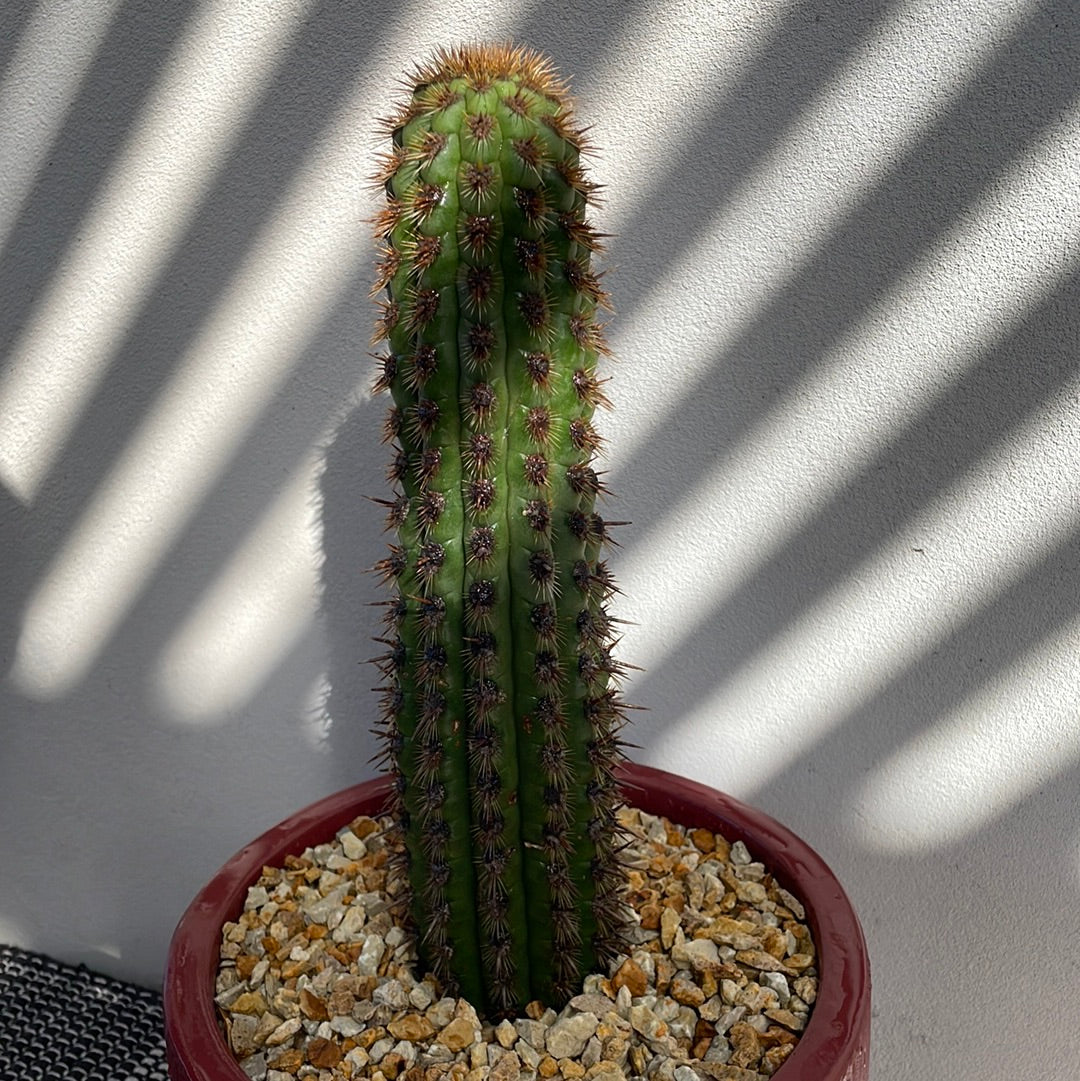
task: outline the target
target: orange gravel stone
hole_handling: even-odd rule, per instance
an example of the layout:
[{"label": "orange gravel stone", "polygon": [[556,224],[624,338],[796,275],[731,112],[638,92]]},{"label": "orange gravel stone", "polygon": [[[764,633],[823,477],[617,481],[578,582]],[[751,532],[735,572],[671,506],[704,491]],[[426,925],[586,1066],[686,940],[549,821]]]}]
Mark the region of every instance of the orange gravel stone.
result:
[{"label": "orange gravel stone", "polygon": [[729,1033],[729,1039],[732,1045],[733,1051],[730,1061],[732,1065],[746,1068],[755,1065],[761,1057],[762,1049],[757,1031],[750,1025],[744,1022],[739,1022],[732,1026]]},{"label": "orange gravel stone", "polygon": [[240,954],[236,959],[236,969],[238,974],[241,978],[246,980],[251,974],[258,963],[259,958],[250,954]]},{"label": "orange gravel stone", "polygon": [[313,1021],[328,1021],[330,1016],[325,1002],[305,987],[299,993],[299,1007],[304,1016]]},{"label": "orange gravel stone", "polygon": [[612,977],[611,984],[616,992],[623,986],[627,987],[633,997],[639,997],[645,994],[648,987],[648,978],[638,963],[631,958],[627,958]]},{"label": "orange gravel stone", "polygon": [[307,1048],[307,1058],[310,1064],[320,1069],[331,1069],[337,1066],[344,1056],[342,1049],[332,1040],[316,1037],[309,1042]]},{"label": "orange gravel stone", "polygon": [[287,1049],[266,1063],[272,1069],[292,1073],[296,1073],[304,1063],[304,1053],[298,1049]]},{"label": "orange gravel stone", "polygon": [[260,1016],[268,1011],[268,1006],[262,995],[256,992],[245,992],[237,997],[230,1006],[231,1012],[236,1013]]},{"label": "orange gravel stone", "polygon": [[386,1027],[388,1031],[395,1039],[416,1042],[430,1038],[435,1033],[435,1029],[426,1018],[416,1013],[410,1013],[398,1019],[388,1022]]},{"label": "orange gravel stone", "polygon": [[[730,844],[708,829],[682,829],[660,819],[670,845],[655,840],[658,820],[629,809],[621,822],[636,839],[631,847],[636,868],[628,868],[626,902],[633,906],[644,934],[630,957],[620,958],[612,976],[594,975],[577,1008],[593,1010],[600,1019],[593,1036],[601,1043],[600,1060],[584,1067],[579,1059],[558,1060],[539,1043],[531,1060],[531,1075],[544,1081],[565,1077],[577,1081],[643,1073],[654,1052],[703,1058],[716,1036],[715,1018],[733,1002],[751,1011],[726,1032],[732,1049],[729,1063],[699,1063],[702,1075],[721,1081],[764,1081],[783,1063],[808,1020],[803,1003],[812,1003],[817,991],[816,950],[796,899],[778,889],[768,872],[730,863]],[[280,1040],[254,1034],[255,1047],[265,1046],[269,1068],[294,1078],[304,1070],[330,1081],[481,1081],[480,1073],[512,1076],[524,1069],[514,1046],[491,1068],[481,1068],[487,1058],[474,1011],[461,1001],[450,1011],[431,1012],[440,990],[427,984],[424,997],[372,1019],[354,1036],[342,1037],[324,1027],[327,1039],[304,1034],[301,1018],[313,1029],[329,1019],[353,1017],[387,976],[403,981],[408,991],[414,979],[411,953],[388,947],[378,963],[378,977],[351,972],[370,932],[385,937],[399,918],[368,904],[368,925],[353,942],[334,942],[326,920],[309,926],[304,915],[315,891],[309,883],[344,884],[348,902],[365,893],[380,893],[392,905],[401,889],[387,862],[401,844],[386,834],[386,823],[361,816],[349,828],[367,844],[368,854],[347,864],[308,854],[288,859],[284,869],[267,868],[260,884],[271,896],[271,903],[246,909],[224,932],[218,990],[221,995],[269,962],[268,986],[277,987],[272,1000],[252,982],[223,1012],[239,1026],[253,1027],[247,1013],[261,1019],[260,1030],[273,1023]],[[648,1005],[636,1006],[632,1033],[607,1022],[607,1006],[624,988],[631,998],[646,1004],[653,993],[667,998],[667,1005],[706,1013],[680,1036]],[[408,1066],[409,1058],[390,1050],[375,1064],[365,1055],[378,1041],[388,1039],[414,1045],[422,1056],[427,1045],[441,1046],[464,1061]],[[777,993],[759,984],[761,972],[782,972],[791,979],[792,1009],[779,1009]],[[735,949],[737,963],[706,957],[697,939],[712,939],[722,950]],[[523,1012],[532,1021],[542,1021],[547,1006],[532,1001]],[[688,963],[676,963],[669,953],[676,941],[686,944]],[[649,1052],[649,1037],[666,1042]]]},{"label": "orange gravel stone", "polygon": [[713,852],[716,847],[715,835],[709,830],[698,828],[690,831],[689,836],[694,845],[700,851],[707,854]]}]

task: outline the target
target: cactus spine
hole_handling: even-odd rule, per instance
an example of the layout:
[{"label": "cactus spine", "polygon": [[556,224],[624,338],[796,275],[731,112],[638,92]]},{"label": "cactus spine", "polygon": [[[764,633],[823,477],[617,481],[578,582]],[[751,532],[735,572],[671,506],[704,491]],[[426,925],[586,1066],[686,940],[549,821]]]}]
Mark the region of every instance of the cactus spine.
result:
[{"label": "cactus spine", "polygon": [[580,164],[585,138],[573,118],[568,91],[544,57],[521,47],[479,46],[445,50],[412,74],[412,94],[385,123],[394,143],[378,174],[387,202],[375,221],[380,257],[375,293],[385,292],[375,340],[388,343],[375,388],[393,395],[384,435],[395,447],[387,521],[398,537],[376,569],[395,590],[386,610],[382,733],[404,835],[411,910],[422,960],[442,980],[488,1014],[508,1013],[535,999],[558,1006],[619,947],[622,917],[614,808],[623,712],[607,602],[615,587],[602,557],[609,527],[593,507],[604,486],[593,465],[601,441],[591,422],[595,408],[607,404],[595,367],[607,348],[595,314],[608,300],[589,262],[602,241],[584,217],[594,190]]}]

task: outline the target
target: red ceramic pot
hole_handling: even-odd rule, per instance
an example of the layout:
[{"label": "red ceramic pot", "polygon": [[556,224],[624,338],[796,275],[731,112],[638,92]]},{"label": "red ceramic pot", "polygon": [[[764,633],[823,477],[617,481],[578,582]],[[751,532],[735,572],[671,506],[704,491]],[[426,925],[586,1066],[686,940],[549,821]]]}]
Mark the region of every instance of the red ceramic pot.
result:
[{"label": "red ceramic pot", "polygon": [[[804,902],[819,955],[819,994],[806,1029],[796,1049],[776,1075],[784,1081],[869,1081],[870,979],[868,952],[858,920],[845,892],[822,859],[808,845],[770,817],[708,787],[657,769],[630,764],[621,773],[624,796],[631,804],[685,826],[710,828],[732,841],[742,839],[753,855],[771,869],[779,883]],[[379,815],[385,806],[386,782],[369,781],[318,801],[267,832],[236,854],[195,898],[179,922],[171,943],[164,982],[165,1033],[171,1081],[247,1081],[224,1041],[213,1000],[221,927],[241,912],[248,888],[258,879],[264,865],[280,865],[286,856],[332,839],[337,830],[359,815]]]}]

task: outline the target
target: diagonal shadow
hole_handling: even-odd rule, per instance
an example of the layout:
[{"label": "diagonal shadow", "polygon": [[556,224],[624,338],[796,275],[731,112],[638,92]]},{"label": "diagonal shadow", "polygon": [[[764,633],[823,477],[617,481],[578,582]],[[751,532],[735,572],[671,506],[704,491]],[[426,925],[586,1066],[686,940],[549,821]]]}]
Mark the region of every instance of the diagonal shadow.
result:
[{"label": "diagonal shadow", "polygon": [[[905,5],[896,0],[860,0],[852,4],[793,4],[750,62],[744,75],[729,89],[710,92],[706,86],[694,105],[696,120],[682,136],[681,146],[649,180],[649,195],[639,201],[639,209],[609,246],[609,265],[634,269],[619,277],[617,299],[620,310],[631,311],[643,304],[681,250],[700,236],[703,224],[715,220],[746,180],[778,148],[795,135],[799,123],[813,101],[827,91],[832,81],[881,25]],[[655,258],[657,252],[669,253],[666,261]]]},{"label": "diagonal shadow", "polygon": [[972,362],[967,370],[879,451],[805,526],[711,613],[686,631],[670,655],[693,654],[694,643],[716,644],[708,667],[674,664],[639,681],[635,690],[644,705],[674,696],[685,711],[693,710],[808,608],[860,568],[876,549],[898,533],[938,494],[998,449],[1043,405],[1052,400],[1080,373],[1080,354],[1063,346],[1080,338],[1080,273],[1075,273],[1027,314],[1010,336]]},{"label": "diagonal shadow", "polygon": [[[697,472],[671,470],[669,462],[695,460],[704,472],[714,471],[770,404],[824,357],[832,344],[894,283],[932,241],[963,216],[969,206],[993,184],[998,173],[1075,100],[1080,82],[1076,69],[1062,64],[1061,50],[1053,47],[1054,19],[1043,9],[1022,25],[967,91],[820,248],[747,332],[687,391],[674,412],[655,427],[656,435],[616,471],[615,488],[631,486],[621,479],[634,477],[634,486],[650,493],[651,520],[638,528],[632,543],[641,544],[663,524],[665,513],[683,499]],[[917,483],[923,501],[956,474],[948,459],[971,463],[976,441],[985,449],[994,444],[992,410],[989,425],[979,406],[968,403],[972,429],[947,428],[957,447],[940,447],[946,428],[928,432],[941,456],[928,459],[918,440],[927,437],[927,419],[918,422],[918,434],[888,448],[852,488],[811,523],[806,534],[787,547],[694,634],[716,634],[726,647],[712,674],[718,682],[728,676],[845,569],[864,557],[888,533],[888,522],[899,517],[903,499],[916,501],[915,476],[910,474],[890,507],[881,504],[883,480],[909,452],[924,474]],[[1008,399],[1002,425],[1021,408],[1026,412],[1059,387],[1069,364],[1056,373],[1042,370]],[[1018,92],[1014,80],[1018,47],[1044,59],[1045,81]],[[639,683],[644,701],[661,697],[654,676]],[[1050,311],[1064,332],[1075,333],[1067,313],[1054,308]],[[1046,347],[1030,319],[1026,329],[1032,347]],[[971,374],[960,383],[961,401],[975,392]],[[1021,113],[1019,93],[1034,97],[1031,108]],[[1005,364],[1001,355],[982,361],[994,370]],[[708,692],[700,685],[690,696],[695,702]],[[941,424],[948,419],[949,407],[939,407]],[[718,415],[727,426],[717,431]]]},{"label": "diagonal shadow", "polygon": [[[93,494],[97,481],[125,448],[129,434],[152,403],[175,361],[192,341],[245,256],[253,236],[269,216],[353,81],[351,77],[379,38],[369,27],[387,25],[394,5],[366,11],[364,20],[328,1],[313,11],[236,140],[236,145],[115,356],[110,369],[40,491],[33,513],[35,542],[21,546],[19,595],[24,599]],[[262,424],[273,433],[273,470],[257,464],[268,440],[252,434],[198,511],[161,556],[161,563],[111,643],[102,643],[102,660],[127,650],[148,659],[165,644],[169,628],[187,612],[214,577],[215,559],[207,550],[207,537],[222,558],[242,541],[248,523],[271,496],[275,481],[302,457],[310,443],[315,417],[287,402],[298,386],[295,377],[268,408]],[[118,17],[57,142],[72,142],[72,129],[95,110],[91,101],[112,95],[102,82],[115,67],[115,54],[129,49],[131,26]],[[55,244],[62,244],[64,220],[74,228],[107,171],[104,153],[101,168],[88,171],[84,182],[71,190],[67,211],[54,224]],[[178,573],[185,574],[186,590],[162,588]],[[50,190],[39,185],[30,201],[49,199]],[[30,210],[20,222],[24,230],[40,216]],[[340,384],[331,396],[338,402],[351,388]],[[236,498],[237,478],[243,476],[244,492]],[[289,147],[288,157],[279,154],[282,144]],[[363,299],[367,282],[354,295]],[[340,308],[333,321],[340,328]]]},{"label": "diagonal shadow", "polygon": [[[1010,986],[1038,987],[1045,968],[1063,942],[1080,943],[1074,926],[1060,916],[1075,903],[1078,832],[1075,813],[1080,763],[1063,752],[1054,769],[1041,779],[1028,775],[1025,789],[970,832],[949,833],[949,799],[940,800],[941,834],[907,850],[879,849],[871,836],[860,836],[852,817],[860,814],[859,792],[867,774],[904,746],[917,741],[1012,666],[1075,623],[1080,592],[1080,528],[1029,565],[1024,573],[961,623],[949,637],[929,647],[782,769],[744,796],[799,830],[837,871],[863,922],[875,968],[875,1052],[880,1062],[911,1063],[912,1050],[934,1062],[920,1077],[947,1074],[1000,1076],[1042,1066],[1032,1055],[1032,1046],[1059,1047],[1059,1032],[1075,1032],[1080,1016],[1075,1002],[1047,1012],[1049,1025],[1023,1025],[1024,1040],[956,1045],[955,1032],[976,1032],[986,1015],[1008,1016]],[[944,966],[929,980],[926,956],[953,953],[958,947],[965,963]],[[1016,768],[1023,768],[1028,716],[1014,716]],[[1001,935],[1003,912],[1023,912],[1023,919],[1011,934]],[[1047,1060],[1045,1076],[1057,1076],[1058,1066]],[[973,985],[981,988],[979,996],[964,994]],[[948,1017],[946,1032],[937,1023]],[[978,776],[978,760],[969,767]]]},{"label": "diagonal shadow", "polygon": [[119,156],[139,112],[198,4],[190,0],[155,7],[152,17],[141,0],[127,0],[117,12],[43,161],[47,163],[39,174],[0,253],[0,295],[4,304],[4,317],[0,322],[0,363],[6,364],[11,350],[27,326],[52,277],[76,238],[78,227],[103,186],[111,165]]},{"label": "diagonal shadow", "polygon": [[242,129],[236,134],[234,146],[205,195],[188,228],[117,347],[108,370],[87,405],[40,490],[37,502],[52,509],[50,527],[35,551],[36,568],[46,566],[94,494],[99,480],[124,451],[131,435],[214,310],[254,245],[261,229],[278,212],[281,199],[302,168],[334,114],[354,85],[355,75],[379,40],[374,28],[388,22],[396,8],[391,0],[367,6],[363,21],[348,6],[324,0],[311,13]]},{"label": "diagonal shadow", "polygon": [[[542,50],[552,57],[558,70],[565,75],[576,74],[575,82],[590,78],[604,55],[611,52],[623,32],[651,7],[649,0],[592,0],[578,18],[553,18],[552,5],[544,0],[534,0],[526,11],[521,13],[510,36],[516,41]],[[585,21],[589,29],[588,33],[580,32]]]},{"label": "diagonal shadow", "polygon": [[17,53],[27,26],[40,4],[40,0],[8,0],[0,11],[0,83],[2,83],[10,65]]},{"label": "diagonal shadow", "polygon": [[[866,735],[854,746],[830,739],[749,799],[768,799],[770,811],[808,839],[838,874],[859,915],[869,945],[874,976],[873,1055],[885,1075],[928,1081],[940,1077],[1070,1076],[1062,1064],[1075,1058],[1075,1034],[1080,1026],[1080,1006],[1074,998],[1061,999],[1045,972],[1052,971],[1061,950],[1072,954],[1080,944],[1080,933],[1068,914],[1076,907],[1078,832],[1075,809],[1080,780],[1080,763],[1062,761],[1060,770],[1030,788],[1011,812],[987,820],[975,831],[952,837],[928,838],[925,846],[898,851],[879,847],[855,833],[848,794],[877,762],[873,729],[884,734],[895,721],[902,730],[912,722],[897,698],[884,714],[869,714],[846,727],[848,735]],[[1002,1039],[984,1040],[986,1017],[1002,1018]],[[1015,1012],[1016,987],[1030,988],[1022,1015]],[[1017,717],[1017,754],[1022,754],[1023,717]],[[929,958],[951,958],[938,965]]]},{"label": "diagonal shadow", "polygon": [[[48,479],[27,529],[34,526],[27,545],[27,581],[31,581],[62,539],[101,471],[119,454],[129,433],[212,308],[216,293],[227,285],[248,249],[251,234],[274,212],[276,194],[282,192],[296,171],[275,155],[277,141],[287,147],[290,159],[302,158],[316,136],[305,125],[317,132],[328,102],[336,101],[334,88],[323,81],[323,70],[330,69],[345,83],[351,66],[374,44],[363,36],[370,28],[366,24],[343,35],[338,32],[345,24],[345,15],[326,3],[318,31],[303,35],[302,59],[291,55],[278,78],[256,112],[256,119],[244,128],[236,149],[196,217],[189,232],[123,344],[107,383],[115,401],[102,392],[93,400],[87,420],[76,430],[56,470]],[[104,729],[93,724],[96,713],[105,716],[112,692],[108,689],[109,669],[119,656],[151,655],[164,641],[168,626],[190,608],[188,603],[208,585],[223,556],[243,539],[246,525],[273,495],[276,480],[301,458],[320,417],[319,403],[311,398],[311,385],[325,379],[325,397],[338,400],[351,380],[328,363],[323,351],[342,339],[343,306],[303,357],[300,367],[314,365],[302,374],[298,372],[268,409],[257,431],[248,438],[192,521],[174,543],[142,598],[93,674],[89,686],[79,688],[68,698],[40,714],[62,719],[73,714],[87,724],[76,746],[85,750],[88,762],[101,762],[101,752],[93,747]],[[329,538],[324,548],[328,562],[334,559],[337,570],[326,577],[331,588],[341,588],[346,622],[330,624],[332,670],[340,682],[342,709],[369,711],[368,673],[359,666],[348,645],[365,639],[368,620],[361,604],[376,595],[372,583],[358,574],[358,568],[371,562],[379,547],[376,537],[379,516],[367,517],[359,497],[373,490],[364,472],[381,471],[384,455],[376,440],[379,406],[364,402],[346,424],[345,432],[331,445],[327,468],[331,486],[341,517],[328,519]],[[293,702],[282,686],[301,684],[320,662],[320,652],[308,638],[282,663],[281,670],[260,694],[240,733],[228,726],[197,739],[149,730],[131,735],[114,726],[115,762],[124,764],[123,743],[140,748],[147,761],[164,750],[178,760],[203,760],[207,770],[195,789],[200,795],[225,799],[207,789],[221,773],[221,760],[243,761],[245,740],[265,738],[250,718],[288,714]],[[823,572],[836,578],[863,559],[867,550],[890,532],[891,513],[898,522],[921,500],[954,475],[943,463],[926,454],[915,462],[923,473],[911,479],[896,475],[904,463],[881,460],[881,472],[901,501],[894,509],[881,494],[871,506],[859,534],[840,550],[835,562],[826,562]],[[760,598],[774,603],[778,611],[754,627],[740,643],[753,650],[789,616],[781,610],[796,611],[801,601],[784,597],[783,573],[794,567],[802,597],[813,597],[823,544],[839,538],[838,524],[820,519],[810,525],[816,536],[797,540],[784,559],[766,569],[763,578],[743,600],[742,616]],[[884,196],[899,197],[899,211],[919,206],[917,200],[904,200],[900,186],[912,176],[895,175],[890,186],[858,220],[824,250],[834,260],[843,254],[842,243],[866,235],[873,241],[899,244],[882,279],[889,282],[919,247],[918,240],[905,246],[904,221]],[[970,468],[980,453],[977,444],[995,447],[1004,435],[992,422],[968,434],[962,426],[970,422],[975,410],[976,388],[965,381],[963,398],[937,404],[923,421],[920,431],[961,449],[959,469]],[[143,858],[149,867],[161,867],[166,861],[157,849],[163,835],[190,845],[190,836],[169,823],[170,810],[150,791],[128,806],[151,807],[152,829],[114,805],[110,821],[130,817],[120,847]],[[800,290],[778,303],[782,326],[796,338],[807,329],[802,316],[808,305],[822,298],[834,306],[825,320],[836,332],[875,298],[874,288],[859,288],[853,301],[822,294],[809,286],[809,272]],[[785,26],[777,40],[787,42],[789,48],[771,52],[796,68],[792,75],[810,86],[823,85],[839,58],[828,58],[826,35],[822,29],[820,65],[808,64],[804,73],[798,66],[797,35],[812,28],[801,20]],[[777,108],[774,121],[744,135],[747,165],[780,139],[799,117],[799,103]],[[657,228],[643,219],[637,237],[655,239],[665,226],[677,245],[686,243],[696,233],[696,223],[662,214]],[[348,779],[356,779],[357,755],[362,755],[364,739],[341,726],[334,748],[346,754],[335,766]],[[1054,361],[1043,347],[1036,387],[1027,389],[1028,408],[1033,408],[1061,382],[1049,369]],[[117,896],[117,907],[136,908],[145,934],[153,934],[165,888],[158,885],[154,905],[136,904],[142,898]],[[1067,316],[1075,309],[1075,282],[1040,313],[1051,320],[1050,327],[1072,328]],[[833,510],[839,516],[858,521],[852,510],[858,500],[872,493],[874,478],[869,474],[859,477]],[[760,386],[769,391],[785,377],[782,366],[767,368],[763,381],[742,393],[739,402],[751,424]],[[575,57],[596,56],[600,45],[562,38],[556,28],[540,44],[557,52],[563,48]],[[924,211],[918,227],[927,233],[950,224],[949,213],[960,213],[971,200],[961,194],[941,213]],[[976,190],[980,181],[980,158],[967,148],[945,159],[953,170],[944,180],[964,179],[969,165],[974,166]],[[1024,371],[1008,372],[1004,354],[996,367],[989,366],[996,382],[993,394],[1012,395]],[[827,262],[815,262],[813,270],[831,272],[833,284],[861,283],[860,276],[868,268],[848,260],[843,274],[830,271]],[[225,815],[209,815],[193,794],[188,812],[192,819],[206,822],[202,835],[205,839]],[[1020,357],[1024,348],[1035,350],[1046,343],[1033,326],[1026,324],[1012,351]],[[790,373],[819,360],[826,345],[811,343],[789,367]],[[262,778],[249,776],[242,782],[243,794],[270,803]],[[632,298],[640,299],[646,294],[652,265],[647,262],[641,278],[626,282]],[[774,339],[765,328],[759,328],[749,351],[768,355]],[[761,88],[769,78],[788,77],[762,64],[747,85]],[[56,791],[86,780],[80,774],[58,770]],[[916,451],[916,432],[908,432],[895,443],[896,454]],[[907,163],[909,169],[933,171],[932,144],[924,156]],[[53,250],[58,259],[80,218],[69,209],[64,211],[73,226]],[[104,766],[116,792],[124,791],[120,765]],[[230,828],[240,840],[254,832],[243,820],[232,817]],[[696,175],[687,160],[682,162],[666,182]],[[543,35],[538,6],[524,25],[538,36]],[[934,185],[923,182],[922,199],[946,193],[947,184],[938,193]],[[291,777],[295,790],[302,789],[306,779],[298,768]],[[991,125],[982,125],[974,134],[979,137],[995,135]],[[1023,141],[1018,135],[1004,138],[1017,153]],[[952,134],[961,134],[963,116],[954,116]],[[889,9],[892,5],[866,5],[863,10],[875,13]],[[992,163],[985,165],[983,185],[992,182]],[[22,517],[8,506],[0,517],[12,513],[23,529]],[[93,190],[72,193],[92,202]],[[292,407],[297,394],[305,400],[299,411]],[[181,601],[179,583],[188,582],[188,592]],[[801,7],[792,20],[811,18]],[[260,814],[246,806],[245,813],[257,820]],[[327,41],[339,49],[326,56]],[[154,781],[152,772],[143,777],[148,787]],[[855,39],[845,37],[848,49],[855,47]],[[598,39],[615,32],[606,26]],[[366,280],[357,297],[361,307]],[[664,200],[652,199],[653,212]],[[68,819],[73,817],[70,805],[63,810]],[[655,275],[663,274],[663,265],[656,264]],[[237,793],[224,802],[239,803]],[[727,629],[726,624],[709,632],[715,634]],[[730,191],[737,187],[737,178],[731,178]],[[136,5],[128,5],[124,10],[129,16]],[[69,122],[64,131],[76,136]],[[230,505],[240,487],[245,491]],[[351,675],[353,670],[362,672],[359,680]],[[632,242],[645,243],[628,232]],[[1024,403],[1012,410],[1018,417]],[[698,413],[693,420],[708,420]],[[1004,91],[997,97],[1007,103]],[[25,716],[39,716],[29,709]],[[752,107],[741,115],[753,115]],[[292,83],[292,92],[282,84]],[[299,100],[293,95],[299,85]]]},{"label": "diagonal shadow", "polygon": [[[928,248],[990,192],[1003,170],[1013,163],[1075,103],[1080,93],[1080,56],[1076,55],[1076,39],[1061,36],[1058,5],[1046,2],[1021,23],[950,106],[772,298],[755,322],[688,387],[675,406],[654,421],[652,437],[614,472],[613,488],[636,486],[651,492],[650,520],[637,529],[637,544],[662,525],[666,513],[683,500],[699,473],[715,470],[734,446],[825,357],[841,336],[883,297]],[[667,230],[680,231],[659,194],[647,203],[649,215],[659,206],[659,229],[645,218],[627,230],[645,246],[660,246]],[[646,258],[650,273],[638,274],[618,298],[621,306],[638,302],[667,264]],[[694,143],[724,145],[723,127],[711,123]],[[698,174],[685,170],[666,176],[664,184],[694,185]],[[703,187],[695,198],[710,215],[722,201]],[[698,461],[696,470],[672,470],[670,462]],[[721,196],[731,187],[720,183]],[[750,167],[749,157],[738,168]]]},{"label": "diagonal shadow", "polygon": [[[368,326],[357,310],[364,309],[371,271],[366,250],[323,322],[298,355],[291,376],[266,405],[258,421],[222,467],[213,487],[159,556],[154,574],[148,579],[113,640],[103,644],[103,650],[129,659],[125,662],[152,671],[174,633],[208,593],[287,480],[311,458],[313,445],[325,436],[334,415],[367,383],[371,364],[366,354]],[[378,446],[379,408],[363,401],[356,409],[366,431],[367,452],[351,459],[348,466],[349,491],[334,498],[367,508],[354,490],[357,483],[374,492],[381,485],[383,471],[374,448]],[[348,536],[355,551],[376,552],[379,546],[377,516],[359,516]],[[310,497],[314,504],[320,496],[313,482]],[[350,353],[342,348],[349,342],[355,347]]]},{"label": "diagonal shadow", "polygon": [[[999,676],[1077,620],[1080,591],[1080,530],[1076,529],[1027,567],[1023,574],[965,619],[945,640],[937,641],[833,727],[794,761],[751,795],[783,813],[795,813],[799,794],[818,788],[841,794],[862,779],[851,775],[851,762],[880,763],[933,727]],[[1018,738],[1023,739],[1023,722],[1017,718]],[[812,787],[804,782],[812,775]]]}]

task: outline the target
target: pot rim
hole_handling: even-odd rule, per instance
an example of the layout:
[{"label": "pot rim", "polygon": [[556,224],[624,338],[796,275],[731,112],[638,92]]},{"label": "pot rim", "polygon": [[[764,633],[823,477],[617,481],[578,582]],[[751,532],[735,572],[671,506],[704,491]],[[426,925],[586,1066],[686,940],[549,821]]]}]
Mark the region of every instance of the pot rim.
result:
[{"label": "pot rim", "polygon": [[[851,902],[827,864],[810,846],[770,816],[708,786],[653,767],[627,763],[618,772],[623,796],[630,804],[684,826],[710,828],[731,841],[744,840],[753,858],[763,861],[776,880],[803,903],[817,949],[819,989],[809,1020],[796,1048],[777,1074],[787,1081],[864,1081],[868,1076],[871,979],[866,941]],[[268,830],[238,851],[198,893],[179,921],[170,945],[163,985],[166,1043],[172,1081],[248,1081],[221,1035],[213,994],[222,925],[240,915],[248,887],[256,881],[264,866],[278,866],[287,855],[330,840],[338,830],[361,813],[377,814],[387,801],[389,781],[381,776],[324,797]]]}]

